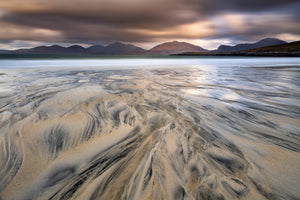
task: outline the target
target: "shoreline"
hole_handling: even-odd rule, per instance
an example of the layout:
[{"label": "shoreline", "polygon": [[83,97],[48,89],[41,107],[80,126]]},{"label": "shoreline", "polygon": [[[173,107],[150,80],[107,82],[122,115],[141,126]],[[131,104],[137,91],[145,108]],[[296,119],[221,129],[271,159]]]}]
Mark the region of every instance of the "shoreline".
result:
[{"label": "shoreline", "polygon": [[300,53],[268,53],[264,54],[248,53],[226,53],[222,54],[200,53],[184,53],[182,54],[160,55],[69,55],[47,54],[0,54],[0,60],[13,59],[116,59],[129,58],[133,59],[148,58],[154,58],[158,59],[163,58],[186,58],[190,57],[203,58],[209,57],[207,58],[215,58],[219,57],[223,58],[228,57],[232,58],[237,57],[247,57],[251,58],[256,57],[266,57],[264,58],[271,57],[300,57]]}]

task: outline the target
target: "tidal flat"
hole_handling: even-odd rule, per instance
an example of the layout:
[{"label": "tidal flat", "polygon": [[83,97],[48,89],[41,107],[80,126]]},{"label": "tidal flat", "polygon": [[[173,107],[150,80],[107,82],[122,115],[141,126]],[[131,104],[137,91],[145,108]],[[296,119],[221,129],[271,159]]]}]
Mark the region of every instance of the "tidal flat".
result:
[{"label": "tidal flat", "polygon": [[35,61],[0,61],[0,142],[0,200],[19,199],[74,199],[78,200],[95,199],[230,199],[282,199],[297,200],[300,196],[300,59],[296,58],[266,59],[268,58],[216,59],[189,59],[185,61],[181,59],[157,59],[105,61],[101,62],[85,60],[53,61],[49,60]]}]

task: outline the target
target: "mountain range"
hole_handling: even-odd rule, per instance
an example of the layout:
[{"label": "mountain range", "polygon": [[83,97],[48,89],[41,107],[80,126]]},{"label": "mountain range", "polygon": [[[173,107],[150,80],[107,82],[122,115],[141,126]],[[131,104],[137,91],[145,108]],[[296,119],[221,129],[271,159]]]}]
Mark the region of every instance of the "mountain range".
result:
[{"label": "mountain range", "polygon": [[265,38],[267,39],[263,39],[255,43],[251,43],[239,44],[234,46],[220,45],[217,50],[216,50],[212,52],[222,53],[231,52],[235,52],[250,49],[261,48],[261,47],[277,45],[284,44],[288,43],[287,42],[274,38]]},{"label": "mountain range", "polygon": [[194,45],[184,42],[172,41],[174,42],[168,42],[160,44],[152,48],[146,52],[145,53],[145,54],[154,55],[165,55],[178,54],[188,52],[208,52],[208,50],[203,48],[199,46]]},{"label": "mountain range", "polygon": [[[234,46],[219,45],[218,49],[210,51],[199,46],[198,46],[184,42],[172,41],[174,42],[166,42],[158,45],[148,50],[141,48],[131,44],[125,44],[118,42],[105,46],[99,45],[94,45],[90,47],[86,48],[79,45],[74,45],[67,47],[63,47],[58,45],[46,46],[40,46],[29,49],[7,50],[0,50],[0,54],[27,55],[69,55],[76,56],[99,55],[172,55],[176,54],[187,55],[229,55],[227,54],[233,55],[237,53],[245,53],[249,50],[279,45],[286,45],[291,44],[284,41],[274,38],[267,38],[254,43],[239,44]],[[299,46],[294,45],[294,51],[300,52]],[[287,48],[278,48],[282,51],[287,51]],[[268,48],[270,54],[272,48]],[[264,51],[268,51],[265,48]],[[252,54],[249,51],[248,54]]]},{"label": "mountain range", "polygon": [[118,42],[106,46],[96,45],[90,47],[86,49],[87,51],[87,53],[96,54],[140,54],[147,51],[139,47],[129,44],[125,44]]},{"label": "mountain range", "polygon": [[268,46],[252,49],[245,50],[237,52],[237,54],[241,54],[247,56],[295,56],[299,57],[300,55],[300,41],[296,41],[294,42],[276,45]]},{"label": "mountain range", "polygon": [[144,52],[145,52],[145,50],[139,47],[129,44],[125,44],[118,42],[106,46],[96,45],[86,48],[83,47],[79,45],[75,45],[68,47],[63,47],[58,45],[46,46],[39,46],[34,48],[28,49],[20,49],[11,51],[7,51],[4,53],[21,54],[43,54],[64,55],[83,55],[104,54],[110,54],[114,55],[125,54],[140,54]]}]

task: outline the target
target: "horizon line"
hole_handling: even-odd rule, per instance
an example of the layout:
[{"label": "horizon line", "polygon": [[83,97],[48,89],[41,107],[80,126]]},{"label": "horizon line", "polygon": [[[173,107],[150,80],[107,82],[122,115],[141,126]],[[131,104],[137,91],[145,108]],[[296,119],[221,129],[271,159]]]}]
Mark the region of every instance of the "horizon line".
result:
[{"label": "horizon line", "polygon": [[242,43],[238,43],[231,45],[225,45],[221,43],[219,44],[217,48],[213,49],[208,49],[204,48],[201,46],[200,45],[189,42],[177,40],[172,40],[164,42],[158,43],[150,48],[149,49],[147,48],[140,47],[140,46],[135,44],[135,42],[129,43],[120,41],[116,41],[108,44],[106,45],[96,44],[86,45],[83,43],[74,43],[68,46],[66,45],[61,45],[64,43],[69,43],[67,42],[59,42],[51,44],[39,45],[31,47],[22,47],[14,49],[0,49],[0,50],[11,51],[19,50],[24,49],[30,49],[38,47],[45,47],[58,46],[60,47],[69,48],[73,46],[79,46],[85,49],[89,48],[93,46],[98,46],[107,47],[111,45],[119,43],[125,45],[132,45],[134,46],[142,49],[148,51],[157,46],[161,45],[161,44],[177,42],[180,43],[185,43],[200,47],[204,49],[205,50],[211,51],[216,50],[221,46],[223,45],[226,46],[230,46],[232,47],[241,44],[251,44],[256,43],[263,40],[268,39],[274,39],[281,40],[288,43],[299,41],[297,40],[289,42],[288,42],[279,38],[272,37],[268,37],[255,41]]}]

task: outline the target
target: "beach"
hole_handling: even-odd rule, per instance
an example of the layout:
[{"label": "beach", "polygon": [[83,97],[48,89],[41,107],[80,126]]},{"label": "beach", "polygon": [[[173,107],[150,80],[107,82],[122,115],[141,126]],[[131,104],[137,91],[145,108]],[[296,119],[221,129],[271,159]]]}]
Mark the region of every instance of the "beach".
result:
[{"label": "beach", "polygon": [[[264,65],[264,58],[239,61],[226,60],[222,61],[201,61],[191,59],[188,64],[179,59],[171,62],[178,63],[174,68],[168,63],[162,66],[139,68],[137,63],[144,64],[139,60],[132,60],[123,66],[135,66],[122,68],[109,68],[110,61],[105,60],[105,67],[97,68],[96,63],[89,67],[65,68],[66,64],[56,68],[48,65],[48,61],[35,62],[42,67],[24,68],[3,68],[0,75],[0,199],[196,199],[299,199],[300,173],[300,67],[297,58],[291,63],[280,61],[273,65],[271,59]],[[153,61],[143,62],[150,66]],[[158,64],[166,60],[156,60]]]}]

